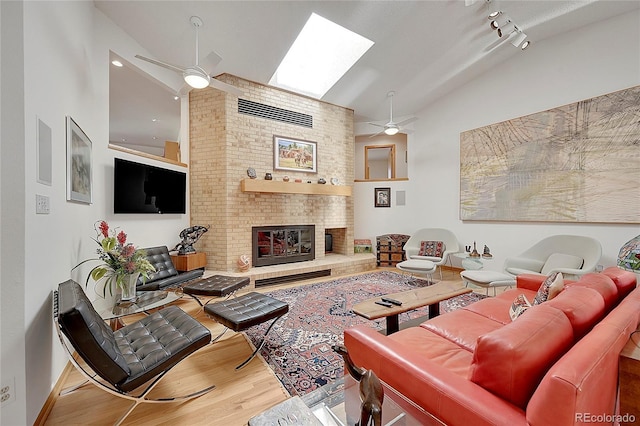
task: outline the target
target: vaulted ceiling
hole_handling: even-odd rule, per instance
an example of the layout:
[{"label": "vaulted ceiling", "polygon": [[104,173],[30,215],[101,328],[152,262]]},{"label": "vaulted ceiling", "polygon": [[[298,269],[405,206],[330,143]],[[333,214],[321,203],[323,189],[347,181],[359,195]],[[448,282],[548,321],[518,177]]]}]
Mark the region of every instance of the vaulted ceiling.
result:
[{"label": "vaulted ceiling", "polygon": [[324,97],[325,101],[353,109],[357,121],[385,121],[389,118],[388,91],[394,91],[394,118],[413,115],[446,94],[503,62],[527,54],[533,49],[544,49],[545,40],[562,33],[640,8],[640,1],[596,0],[556,0],[552,1],[526,0],[493,0],[490,5],[508,14],[533,42],[529,50],[522,51],[496,35],[489,25],[487,14],[489,5],[486,0],[433,0],[429,1],[95,1],[95,5],[157,59],[184,67],[194,64],[194,30],[189,21],[190,16],[200,16],[205,23],[200,32],[200,54],[202,58],[214,50],[222,59],[213,69],[207,70],[213,75],[228,73],[266,85],[312,11],[376,42],[373,46]]}]

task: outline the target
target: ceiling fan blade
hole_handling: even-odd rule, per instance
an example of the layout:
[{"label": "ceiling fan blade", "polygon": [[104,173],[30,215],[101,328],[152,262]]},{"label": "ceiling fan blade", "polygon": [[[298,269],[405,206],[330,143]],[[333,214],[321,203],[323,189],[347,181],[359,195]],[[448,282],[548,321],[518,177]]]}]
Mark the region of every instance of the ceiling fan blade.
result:
[{"label": "ceiling fan blade", "polygon": [[411,118],[404,120],[395,124],[398,126],[401,126],[407,124],[408,124],[417,120],[419,118],[417,117],[411,117]]},{"label": "ceiling fan blade", "polygon": [[380,124],[372,122],[367,122],[367,124],[368,124],[379,127],[383,128],[387,125],[385,124]]},{"label": "ceiling fan blade", "polygon": [[201,62],[199,66],[203,69],[210,75],[215,68],[219,63],[220,63],[222,59],[215,51],[211,51]]},{"label": "ceiling fan blade", "polygon": [[186,70],[185,69],[174,65],[159,61],[139,55],[135,55],[136,58],[140,59],[158,66],[160,66],[170,70],[182,73]]},{"label": "ceiling fan blade", "polygon": [[210,85],[209,86],[226,92],[237,96],[241,96],[245,93],[243,91],[232,85],[223,82],[212,77],[210,81]]},{"label": "ceiling fan blade", "polygon": [[380,131],[380,132],[370,135],[369,138],[372,138],[382,134],[384,134],[384,130]]}]

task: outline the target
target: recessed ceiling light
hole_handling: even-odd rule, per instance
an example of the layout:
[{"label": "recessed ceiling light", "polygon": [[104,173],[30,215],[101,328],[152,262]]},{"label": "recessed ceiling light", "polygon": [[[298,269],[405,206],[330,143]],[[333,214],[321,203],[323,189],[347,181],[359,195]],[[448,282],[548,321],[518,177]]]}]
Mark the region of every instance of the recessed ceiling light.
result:
[{"label": "recessed ceiling light", "polygon": [[114,60],[111,62],[114,66],[119,67],[123,67],[122,61],[121,63],[119,60]]},{"label": "recessed ceiling light", "polygon": [[172,98],[175,100],[179,100],[180,98],[180,97],[176,95]]},{"label": "recessed ceiling light", "polygon": [[156,118],[152,118],[151,122],[152,120],[152,122],[156,122],[159,120]]},{"label": "recessed ceiling light", "polygon": [[364,54],[374,43],[374,42],[316,14],[313,12],[269,82],[271,85],[317,98],[321,98]]}]

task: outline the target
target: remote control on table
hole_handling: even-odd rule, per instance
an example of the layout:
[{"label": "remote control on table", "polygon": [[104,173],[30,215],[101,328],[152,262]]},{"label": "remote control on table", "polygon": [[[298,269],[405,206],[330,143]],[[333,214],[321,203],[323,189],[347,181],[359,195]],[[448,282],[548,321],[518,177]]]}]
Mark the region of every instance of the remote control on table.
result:
[{"label": "remote control on table", "polygon": [[402,304],[403,303],[397,300],[385,297],[381,297],[382,301],[385,302],[390,303],[397,306],[401,306]]},{"label": "remote control on table", "polygon": [[390,303],[383,301],[375,301],[376,304],[387,307],[391,307],[394,306]]}]

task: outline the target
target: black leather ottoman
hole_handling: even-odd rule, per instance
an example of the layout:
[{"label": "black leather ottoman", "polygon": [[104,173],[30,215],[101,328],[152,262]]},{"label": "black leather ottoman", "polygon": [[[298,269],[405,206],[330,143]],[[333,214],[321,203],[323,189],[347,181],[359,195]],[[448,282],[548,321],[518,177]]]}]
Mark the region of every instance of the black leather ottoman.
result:
[{"label": "black leather ottoman", "polygon": [[220,338],[228,328],[236,332],[239,332],[272,319],[273,321],[267,330],[261,342],[249,358],[235,368],[237,369],[241,368],[254,358],[264,344],[268,334],[276,322],[280,318],[288,312],[289,308],[287,303],[263,294],[255,292],[252,292],[233,298],[205,305],[203,310],[214,319],[225,327],[224,331],[214,339],[214,341]]},{"label": "black leather ottoman", "polygon": [[211,298],[229,296],[233,294],[239,289],[249,285],[250,281],[249,277],[234,277],[219,275],[213,275],[213,276],[182,286],[183,293],[191,296],[202,306],[203,304],[197,296],[203,296]]}]

